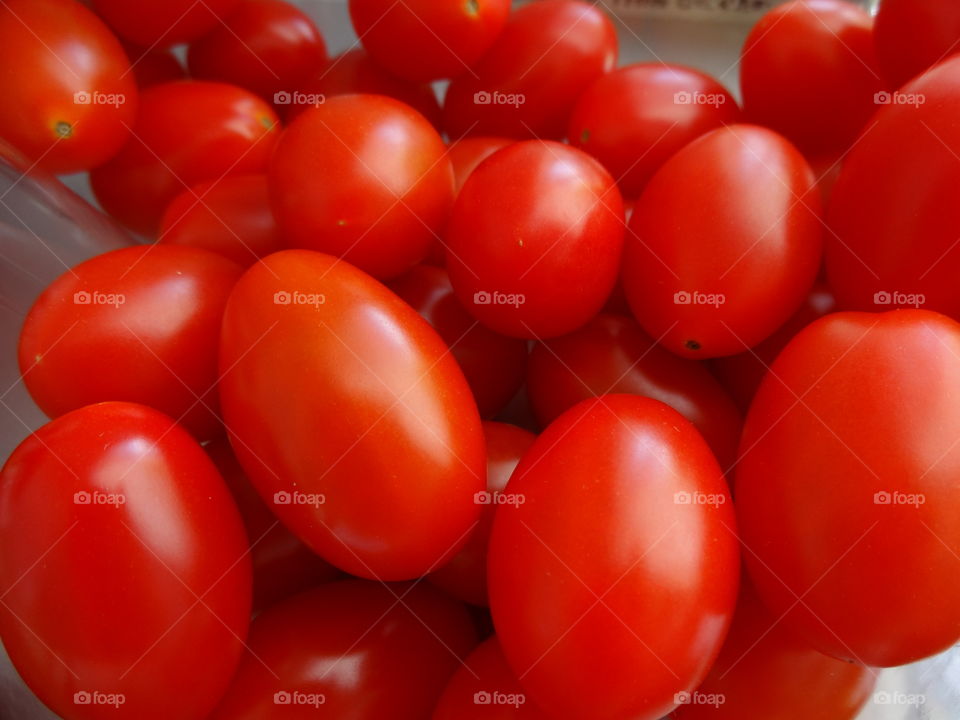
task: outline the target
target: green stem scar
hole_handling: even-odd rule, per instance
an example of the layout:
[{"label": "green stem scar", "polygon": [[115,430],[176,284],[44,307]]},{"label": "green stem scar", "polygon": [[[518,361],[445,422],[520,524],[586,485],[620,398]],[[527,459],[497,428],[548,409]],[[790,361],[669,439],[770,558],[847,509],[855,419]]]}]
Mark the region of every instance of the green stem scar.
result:
[{"label": "green stem scar", "polygon": [[73,127],[70,123],[63,121],[55,123],[54,130],[56,135],[60,138],[68,138],[72,136],[73,131]]},{"label": "green stem scar", "polygon": [[479,0],[466,0],[465,5],[465,9],[468,15],[475,17],[479,15],[480,8],[479,5]]}]

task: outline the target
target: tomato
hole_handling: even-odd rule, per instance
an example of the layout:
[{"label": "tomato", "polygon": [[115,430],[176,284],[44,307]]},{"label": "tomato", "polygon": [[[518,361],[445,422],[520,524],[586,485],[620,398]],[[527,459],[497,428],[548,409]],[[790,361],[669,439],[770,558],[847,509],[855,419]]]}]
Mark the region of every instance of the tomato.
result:
[{"label": "tomato", "polygon": [[872,311],[921,306],[960,318],[960,285],[956,281],[960,268],[960,250],[955,242],[960,234],[960,205],[956,204],[953,189],[960,180],[960,166],[953,154],[960,153],[960,127],[953,119],[960,110],[960,58],[950,59],[899,90],[898,101],[878,111],[872,127],[847,156],[833,192],[827,218],[832,232],[827,235],[826,258],[828,280],[841,308]]},{"label": "tomato", "polygon": [[424,584],[388,585],[352,580],[329,584],[293,597],[262,613],[251,626],[248,650],[230,689],[210,720],[259,720],[270,717],[341,720],[420,720],[427,717],[447,681],[478,640],[472,621],[464,607]]},{"label": "tomato", "polygon": [[694,69],[657,62],[628,65],[601,76],[592,82],[578,99],[571,116],[567,134],[572,144],[595,156],[617,180],[625,197],[636,197],[657,169],[678,150],[705,132],[740,120],[740,110],[734,98],[716,79]]},{"label": "tomato", "polygon": [[678,358],[660,347],[629,318],[609,315],[599,315],[582,328],[568,335],[535,344],[531,353],[528,371],[528,391],[537,417],[542,425],[547,425],[563,412],[583,400],[611,393],[634,394],[652,398],[668,404],[696,426],[713,451],[723,470],[730,469],[735,461],[742,420],[734,402],[704,366],[695,361]]},{"label": "tomato", "polygon": [[566,133],[568,119],[578,97],[593,80],[614,67],[617,56],[617,37],[612,22],[602,9],[578,0],[543,0],[522,7],[513,12],[502,32],[489,50],[469,72],[460,75],[452,81],[447,91],[443,108],[444,128],[452,139],[468,134],[526,138],[531,136],[559,139]]},{"label": "tomato", "polygon": [[483,160],[508,145],[512,144],[513,140],[507,138],[487,137],[466,137],[451,143],[448,149],[448,155],[451,161],[454,173],[456,192],[459,193],[467,179]]},{"label": "tomato", "polygon": [[508,666],[496,637],[490,637],[472,652],[450,680],[433,713],[432,720],[548,720],[547,716],[529,702],[522,687]]},{"label": "tomato", "polygon": [[327,59],[325,42],[314,21],[295,5],[283,0],[241,0],[222,24],[190,45],[187,57],[188,66],[193,77],[230,83],[243,87],[274,102],[281,102],[283,97],[317,72]]},{"label": "tomato", "polygon": [[19,342],[19,363],[24,382],[35,402],[51,418],[89,404],[109,400],[124,400],[152,406],[176,419],[200,439],[209,439],[221,431],[216,393],[218,340],[221,321],[229,293],[242,272],[237,265],[217,255],[199,249],[168,246],[139,246],[115,250],[95,257],[64,273],[38,298],[25,319]]},{"label": "tomato", "polygon": [[288,530],[282,524],[263,501],[244,473],[226,439],[222,438],[209,443],[204,448],[226,482],[237,504],[247,532],[253,569],[253,610],[258,612],[281,600],[317,585],[341,578],[341,573],[310,550]]},{"label": "tomato", "polygon": [[366,52],[358,47],[329,60],[315,76],[302,84],[298,93],[292,94],[289,104],[284,106],[284,118],[289,121],[308,108],[333,96],[347,94],[374,94],[392,97],[411,106],[423,115],[435,127],[440,126],[440,106],[433,88],[428,84],[410,83],[392,75],[373,61]]},{"label": "tomato", "polygon": [[281,249],[281,238],[270,206],[267,178],[263,175],[235,175],[212,181],[201,182],[176,196],[161,217],[158,241],[162,243],[193,246],[216,252],[243,266],[248,266],[261,257]]},{"label": "tomato", "polygon": [[399,4],[392,0],[350,0],[349,9],[354,28],[364,47],[376,61],[396,75],[415,82],[424,82],[453,77],[469,71],[495,41],[506,23],[510,10],[510,0],[407,0]]},{"label": "tomato", "polygon": [[401,102],[382,96],[358,95],[335,97],[297,118],[281,137],[269,171],[274,214],[290,246],[322,251],[339,256],[378,278],[396,277],[423,259],[445,225],[454,197],[453,174],[442,138],[422,116]]},{"label": "tomato", "polygon": [[881,77],[873,46],[872,18],[866,10],[844,0],[793,0],[771,10],[753,26],[741,52],[740,75],[744,111],[749,121],[767,126],[781,133],[806,151],[842,150],[850,145],[875,111],[886,85]]},{"label": "tomato", "polygon": [[141,95],[140,109],[133,131],[135,135],[113,159],[90,173],[91,188],[104,209],[129,228],[144,234],[155,233],[164,210],[178,193],[202,181],[217,180],[227,175],[263,172],[274,149],[278,120],[268,104],[247,91],[226,84],[190,81],[163,84],[147,88]]},{"label": "tomato", "polygon": [[488,604],[486,571],[487,565],[487,549],[494,511],[518,462],[536,438],[534,434],[516,426],[503,423],[486,421],[483,425],[487,453],[486,490],[475,496],[475,502],[484,506],[480,520],[463,549],[448,563],[428,576],[429,580],[455,597],[475,605],[484,606]]},{"label": "tomato", "polygon": [[653,338],[681,356],[705,358],[736,354],[762,341],[786,321],[803,302],[819,270],[823,245],[819,193],[810,166],[793,146],[777,134],[758,126],[738,125],[712,131],[682,149],[657,172],[638,201],[630,221],[623,266],[623,284],[631,307],[640,324]]},{"label": "tomato", "polygon": [[163,48],[192,41],[221,24],[223,20],[238,4],[238,0],[203,0],[199,2],[192,0],[138,0],[134,3],[127,0],[92,0],[93,8],[119,36],[130,42],[144,47]]},{"label": "tomato", "polygon": [[676,720],[795,720],[799,718],[819,718],[833,720],[852,720],[867,702],[876,683],[876,671],[857,664],[849,663],[824,655],[802,642],[764,608],[747,584],[742,590],[730,631],[717,660],[707,677],[697,690],[684,696],[684,703],[670,716]]},{"label": "tomato", "polygon": [[390,283],[391,289],[395,292],[429,322],[450,347],[450,351],[462,369],[483,417],[491,417],[501,410],[518,391],[524,380],[528,352],[526,341],[501,335],[479,324],[465,309],[454,293],[446,272],[438,267],[418,266]]},{"label": "tomato", "polygon": [[738,584],[739,558],[734,513],[720,467],[695,428],[672,409],[656,400],[626,395],[609,395],[580,403],[553,422],[524,454],[506,489],[506,501],[496,510],[489,549],[488,572],[491,612],[506,659],[534,703],[563,718],[655,720],[673,709],[675,693],[693,690],[705,676],[719,650],[734,610]]},{"label": "tomato", "polygon": [[941,0],[883,0],[875,18],[874,41],[879,62],[885,76],[892,87],[899,87],[935,64],[960,51],[960,6],[952,2]]},{"label": "tomato", "polygon": [[765,340],[754,347],[736,355],[710,360],[710,368],[729,392],[742,410],[746,412],[763,378],[777,356],[795,335],[813,321],[836,310],[835,300],[827,285],[818,281],[813,287],[805,302],[789,320]]},{"label": "tomato", "polygon": [[0,91],[8,110],[0,115],[0,137],[12,144],[36,166],[55,173],[66,173],[89,169],[106,161],[118,151],[127,139],[137,108],[137,89],[123,48],[105,25],[85,7],[74,0],[4,0],[0,11]]},{"label": "tomato", "polygon": [[143,88],[168,82],[172,82],[185,79],[186,75],[185,70],[174,53],[169,50],[146,49],[124,41],[123,46],[131,65],[138,87]]},{"label": "tomato", "polygon": [[623,203],[612,177],[598,163],[583,152],[555,142],[534,140],[514,144],[490,156],[473,172],[458,195],[447,231],[447,266],[456,295],[472,315],[493,330],[513,337],[540,338],[559,335],[580,327],[602,308],[614,285],[619,267],[624,232]]},{"label": "tomato", "polygon": [[45,425],[13,451],[0,476],[0,636],[18,673],[38,697],[60,717],[78,719],[205,719],[228,685],[241,654],[250,612],[250,566],[242,524],[223,482],[199,445],[169,418],[152,409],[129,403],[112,402],[83,407]]},{"label": "tomato", "polygon": [[922,310],[904,310],[882,314],[836,313],[817,320],[796,336],[781,353],[761,385],[745,423],[735,489],[746,562],[761,597],[772,612],[819,649],[837,657],[873,666],[901,665],[945,650],[960,639],[960,578],[955,570],[960,546],[960,490],[954,480],[960,472],[960,365],[960,325],[941,315]]},{"label": "tomato", "polygon": [[416,578],[440,566],[463,546],[480,513],[473,494],[484,489],[484,450],[480,420],[467,383],[442,340],[408,305],[367,275],[333,257],[303,250],[277,252],[251,267],[238,282],[226,308],[221,345],[221,401],[232,444],[245,471],[278,517],[305,543],[332,564],[355,575],[386,580]]}]

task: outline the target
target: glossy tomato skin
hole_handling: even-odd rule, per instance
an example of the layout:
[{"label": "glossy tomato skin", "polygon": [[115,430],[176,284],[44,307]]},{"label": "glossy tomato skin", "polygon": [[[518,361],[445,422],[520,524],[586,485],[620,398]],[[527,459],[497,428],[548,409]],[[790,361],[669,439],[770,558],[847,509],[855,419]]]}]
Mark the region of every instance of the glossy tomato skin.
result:
[{"label": "glossy tomato skin", "polygon": [[769,127],[781,133],[805,151],[843,150],[853,142],[877,108],[877,98],[886,88],[875,57],[872,32],[873,20],[867,10],[844,0],[794,0],[770,10],[752,29],[741,52],[740,71],[744,110],[749,121]]},{"label": "glossy tomato skin", "polygon": [[525,138],[533,136],[560,140],[565,134],[569,117],[577,98],[592,81],[615,66],[617,57],[617,35],[611,20],[600,8],[579,0],[543,0],[515,10],[497,40],[471,71],[455,78],[448,88],[443,109],[445,131],[454,139],[470,134]]},{"label": "glossy tomato skin", "polygon": [[144,406],[112,402],[83,407],[45,425],[16,448],[0,475],[0,578],[4,599],[0,613],[0,634],[18,673],[46,705],[63,718],[98,720],[108,718],[146,720],[206,718],[226,688],[240,658],[250,611],[250,569],[242,523],[220,476],[199,445],[168,417]]},{"label": "glossy tomato skin", "polygon": [[252,266],[237,284],[226,309],[221,346],[221,401],[232,444],[240,462],[272,510],[306,544],[331,563],[355,575],[388,580],[414,578],[436,568],[461,548],[480,513],[473,494],[484,489],[484,448],[479,416],[465,379],[440,337],[403,301],[364,273],[330,256],[303,250],[279,252]]},{"label": "glossy tomato skin", "polygon": [[64,273],[39,297],[24,321],[18,349],[20,367],[25,384],[37,405],[51,418],[95,402],[121,400],[146,404],[171,416],[202,441],[222,433],[216,389],[219,329],[227,299],[242,268],[222,257],[200,249],[168,246],[135,246],[101,254]]},{"label": "glossy tomato skin", "polygon": [[[334,720],[420,720],[426,717],[449,678],[478,640],[473,622],[465,608],[425,583],[387,585],[357,580],[332,583],[295,596],[262,613],[251,626],[248,650],[232,685],[210,720],[257,720],[282,714],[284,718]],[[286,705],[281,714],[277,704]]]},{"label": "glossy tomato skin", "polygon": [[852,720],[871,697],[878,671],[824,655],[798,638],[765,609],[747,583],[742,589],[730,631],[716,662],[705,680],[670,717],[676,720],[795,720],[799,718],[816,718],[826,720]]},{"label": "glossy tomato skin", "polygon": [[264,174],[226,176],[222,179],[202,182],[177,195],[166,209],[161,217],[158,242],[202,248],[219,254],[245,267],[262,257],[282,249],[280,234],[270,204],[267,179]]},{"label": "glossy tomato skin", "polygon": [[678,358],[662,348],[643,332],[632,318],[610,315],[599,315],[582,328],[568,335],[535,344],[532,350],[528,367],[527,386],[533,408],[541,425],[546,426],[562,413],[583,400],[612,393],[633,394],[652,398],[668,404],[696,426],[714,453],[722,469],[727,472],[735,461],[742,423],[742,418],[732,399],[703,365],[696,361]]},{"label": "glossy tomato skin", "polygon": [[957,52],[960,39],[960,5],[940,0],[884,0],[877,12],[874,28],[874,42],[879,63],[891,87],[900,87],[932,66]]},{"label": "glossy tomato skin", "polygon": [[736,354],[758,343],[775,331],[803,302],[819,270],[823,243],[819,193],[810,167],[793,145],[772,131],[753,125],[737,125],[709,132],[677,153],[654,176],[637,202],[629,224],[622,277],[629,304],[644,330],[672,351],[682,356],[704,358]]},{"label": "glossy tomato skin", "polygon": [[443,141],[426,119],[408,106],[385,96],[351,95],[330,98],[327,102],[302,114],[285,131],[279,143],[269,173],[274,213],[289,245],[335,254],[378,278],[394,278],[422,260],[447,221],[454,196],[453,174]]},{"label": "glossy tomato skin", "polygon": [[483,506],[482,514],[467,543],[451,561],[427,577],[431,582],[461,600],[480,606],[486,606],[488,602],[487,589],[487,550],[492,522],[499,496],[504,492],[511,475],[522,456],[529,448],[537,436],[517,426],[499,422],[485,421],[483,425],[487,452],[486,491],[474,499]]},{"label": "glossy tomato skin", "polygon": [[188,66],[193,77],[230,83],[243,87],[272,102],[284,102],[283,93],[289,93],[318,71],[327,59],[325,41],[311,18],[295,5],[284,0],[240,0],[224,22],[190,45],[187,58]]},{"label": "glossy tomato skin", "polygon": [[510,0],[407,0],[401,4],[388,0],[350,0],[349,9],[354,28],[364,47],[376,61],[395,75],[419,83],[454,77],[468,71],[490,47],[503,29],[510,12]]},{"label": "glossy tomato skin", "polygon": [[614,182],[600,164],[581,151],[550,141],[533,140],[516,143],[495,153],[477,167],[458,195],[446,234],[448,272],[458,298],[477,319],[495,331],[514,337],[535,338],[553,337],[579,328],[601,309],[615,284],[623,243],[624,225],[622,200]]},{"label": "glossy tomato skin", "polygon": [[0,116],[0,135],[39,167],[57,174],[89,169],[106,161],[118,151],[127,139],[136,114],[138,98],[136,84],[123,48],[105,25],[83,5],[73,0],[8,0],[0,8],[0,94],[11,109]]},{"label": "glossy tomato skin", "polygon": [[440,268],[422,265],[415,267],[389,284],[390,288],[429,322],[448,345],[452,354],[462,369],[476,400],[481,416],[492,417],[503,408],[518,391],[524,380],[528,352],[526,341],[501,335],[483,326],[469,314],[455,295],[446,272]]},{"label": "glossy tomato skin", "polygon": [[617,181],[625,197],[636,198],[656,170],[679,149],[706,132],[740,120],[740,110],[733,96],[714,78],[691,68],[657,62],[628,65],[601,76],[592,82],[578,99],[571,116],[567,134],[572,144],[596,157]]},{"label": "glossy tomato skin", "polygon": [[960,250],[954,244],[960,232],[960,207],[954,200],[953,188],[960,180],[960,168],[952,154],[960,149],[960,129],[952,119],[960,109],[960,58],[950,59],[899,90],[901,99],[913,98],[916,104],[891,104],[878,111],[872,127],[846,157],[829,205],[826,253],[827,278],[842,309],[875,311],[919,305],[960,318],[960,287],[955,280],[960,269]]},{"label": "glossy tomato skin", "polygon": [[278,134],[278,119],[268,104],[247,91],[227,84],[193,81],[184,81],[153,86],[142,92],[139,112],[133,130],[134,135],[117,155],[90,173],[92,191],[102,207],[130,229],[149,235],[156,233],[163,211],[179,193],[197,183],[230,175],[264,172]]},{"label": "glossy tomato skin", "polygon": [[448,683],[432,715],[432,720],[549,720],[547,716],[529,701],[521,685],[507,664],[497,638],[492,636],[477,647],[467,658]]},{"label": "glossy tomato skin", "polygon": [[740,563],[736,527],[727,487],[717,462],[695,428],[672,409],[656,400],[626,395],[610,395],[578,404],[551,424],[524,455],[506,490],[522,502],[497,507],[487,562],[492,615],[505,656],[535,704],[564,718],[656,720],[674,708],[675,693],[693,690],[704,677],[719,650],[735,607]]},{"label": "glossy tomato skin", "polygon": [[219,25],[228,14],[238,4],[238,0],[205,0],[198,2],[191,0],[140,0],[133,2],[126,0],[92,0],[93,8],[118,35],[129,42],[145,47],[163,48],[194,40]]},{"label": "glossy tomato skin", "polygon": [[772,612],[819,649],[834,656],[874,666],[901,665],[945,650],[960,638],[960,581],[955,573],[960,534],[956,521],[960,498],[955,480],[960,469],[960,451],[955,444],[960,430],[960,371],[955,358],[960,349],[960,326],[944,316],[920,309],[877,314],[838,312],[811,323],[781,352],[755,397],[745,424],[735,488],[746,563],[758,592]]}]

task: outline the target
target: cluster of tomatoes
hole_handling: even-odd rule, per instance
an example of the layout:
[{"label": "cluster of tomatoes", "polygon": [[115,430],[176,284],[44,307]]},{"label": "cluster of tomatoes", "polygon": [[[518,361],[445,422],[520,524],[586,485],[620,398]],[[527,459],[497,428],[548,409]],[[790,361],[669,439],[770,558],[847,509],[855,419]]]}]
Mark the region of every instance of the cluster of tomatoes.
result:
[{"label": "cluster of tomatoes", "polygon": [[[6,159],[27,173],[87,171],[100,206],[145,242],[100,255],[62,273],[25,317],[18,350],[23,383],[50,420],[15,449],[0,475],[0,638],[21,678],[64,720],[330,718],[356,720],[568,719],[573,720],[850,720],[867,703],[923,703],[923,695],[875,694],[876,668],[906,664],[946,650],[960,640],[960,64],[960,6],[952,0],[885,0],[876,18],[845,0],[792,0],[767,12],[748,36],[741,55],[742,105],[714,77],[661,61],[617,67],[617,21],[601,4],[561,0],[349,0],[359,46],[331,59],[311,18],[286,0],[4,0],[0,5],[0,134]],[[431,83],[448,80],[441,105]]]}]

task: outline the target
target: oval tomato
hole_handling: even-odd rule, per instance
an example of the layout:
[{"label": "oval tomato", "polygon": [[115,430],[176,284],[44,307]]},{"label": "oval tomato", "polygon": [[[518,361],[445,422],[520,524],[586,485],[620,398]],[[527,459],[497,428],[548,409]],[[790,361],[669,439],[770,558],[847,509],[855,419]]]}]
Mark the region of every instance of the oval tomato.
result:
[{"label": "oval tomato", "polygon": [[533,140],[513,144],[489,157],[471,174],[457,198],[447,231],[447,266],[455,293],[471,314],[492,329],[508,336],[530,338],[553,337],[579,328],[602,308],[617,279],[624,233],[623,202],[613,180],[601,165],[583,152],[555,142]]},{"label": "oval tomato", "polygon": [[617,36],[611,20],[600,8],[578,0],[543,0],[522,7],[514,11],[496,41],[470,72],[461,75],[452,81],[446,93],[443,110],[445,130],[452,139],[469,134],[527,138],[531,136],[559,139],[565,135],[569,116],[578,97],[593,80],[614,67],[617,56]]},{"label": "oval tomato", "polygon": [[564,718],[656,720],[674,708],[675,693],[693,690],[706,674],[718,652],[735,608],[739,570],[739,550],[729,493],[716,460],[694,427],[668,406],[651,399],[625,395],[610,395],[578,404],[551,424],[524,455],[505,490],[514,503],[499,505],[494,519],[488,561],[490,601],[494,624],[508,662],[535,703]]},{"label": "oval tomato", "polygon": [[454,173],[456,193],[459,193],[467,179],[482,161],[504,147],[515,142],[509,138],[487,137],[480,136],[478,137],[466,137],[451,143],[448,149],[448,155],[451,161]]},{"label": "oval tomato", "polygon": [[11,455],[0,476],[0,636],[20,676],[46,705],[63,718],[154,720],[206,718],[227,687],[240,657],[249,622],[251,581],[246,539],[236,508],[216,470],[199,445],[165,415],[144,406],[112,402],[84,407],[54,420],[26,439]]},{"label": "oval tomato", "polygon": [[238,3],[238,0],[140,0],[132,3],[128,0],[92,0],[92,4],[97,13],[108,23],[115,32],[126,40],[144,47],[167,47],[194,40],[219,25]]},{"label": "oval tomato", "polygon": [[175,54],[169,50],[148,49],[123,41],[123,46],[131,65],[138,87],[143,88],[168,82],[186,79],[186,71]]},{"label": "oval tomato", "polygon": [[454,198],[453,176],[445,145],[435,130],[420,114],[398,101],[378,95],[337,96],[298,117],[281,137],[269,171],[274,212],[288,245],[331,253],[380,278],[396,277],[424,258],[437,235],[443,230]]},{"label": "oval tomato", "polygon": [[900,665],[940,652],[960,640],[960,576],[955,572],[960,545],[960,489],[955,481],[960,473],[960,325],[941,315],[919,309],[879,314],[839,313],[817,320],[800,333],[781,352],[754,399],[745,424],[735,489],[746,563],[760,595],[770,610],[817,648],[837,657],[873,666]]},{"label": "oval tomato", "polygon": [[960,51],[960,4],[942,0],[883,0],[876,14],[874,30],[874,40],[879,61],[885,75],[892,87],[899,87],[937,63]]},{"label": "oval tomato", "polygon": [[242,466],[275,513],[304,542],[329,562],[355,575],[380,579],[410,579],[441,566],[462,546],[480,514],[473,495],[484,488],[484,451],[480,420],[467,383],[442,340],[409,306],[369,276],[330,256],[303,250],[278,252],[257,263],[238,281],[226,309],[221,346],[221,400],[230,438]]},{"label": "oval tomato", "polygon": [[624,290],[637,320],[651,336],[679,355],[702,358],[736,354],[760,342],[783,324],[804,300],[818,272],[823,248],[819,192],[809,165],[792,145],[770,130],[751,125],[737,125],[709,132],[681,150],[659,169],[636,204],[629,224],[623,268]]},{"label": "oval tomato", "polygon": [[66,173],[89,169],[106,161],[118,151],[129,136],[136,112],[138,96],[133,74],[123,48],[105,25],[82,4],[73,0],[5,0],[0,8],[0,94],[9,110],[0,115],[0,137],[12,144],[37,166],[55,173]]},{"label": "oval tomato", "polygon": [[242,272],[240,267],[220,256],[195,248],[167,246],[139,246],[115,250],[95,257],[64,273],[38,298],[26,318],[20,336],[18,354],[25,385],[38,406],[51,418],[89,404],[109,400],[125,400],[151,406],[173,417],[202,441],[221,433],[216,391],[218,338],[223,314],[230,291]]}]

